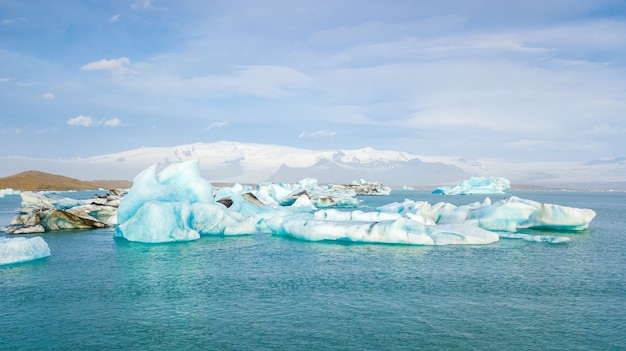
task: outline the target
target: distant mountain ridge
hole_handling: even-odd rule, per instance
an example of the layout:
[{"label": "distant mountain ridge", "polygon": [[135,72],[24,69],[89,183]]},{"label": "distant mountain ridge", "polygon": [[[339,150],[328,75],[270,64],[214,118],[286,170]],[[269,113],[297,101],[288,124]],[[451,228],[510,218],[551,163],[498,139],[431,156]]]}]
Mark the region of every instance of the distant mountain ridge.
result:
[{"label": "distant mountain ridge", "polygon": [[142,148],[120,153],[95,157],[84,160],[93,165],[101,163],[114,163],[118,166],[140,164],[146,165],[156,164],[162,167],[170,163],[196,158],[200,160],[200,165],[203,176],[211,181],[256,183],[268,181],[293,183],[305,178],[315,178],[321,183],[350,183],[364,179],[368,181],[376,181],[391,185],[434,185],[458,181],[470,175],[459,167],[439,162],[424,162],[416,155],[399,151],[379,150],[369,147],[353,150],[338,150],[320,151],[273,145],[221,141],[213,143],[197,143],[166,148]]},{"label": "distant mountain ridge", "polygon": [[126,188],[130,187],[131,182],[122,180],[120,181],[112,180],[90,181],[84,181],[77,179],[64,176],[31,170],[19,173],[8,177],[0,178],[0,189],[11,188],[15,190],[26,191],[41,191],[45,190],[52,191],[83,190],[107,189]]},{"label": "distant mountain ridge", "polygon": [[527,162],[451,157],[418,156],[407,152],[390,150],[379,150],[369,147],[351,150],[313,150],[279,145],[221,141],[208,143],[196,143],[166,147],[143,147],[116,153],[76,159],[40,159],[21,157],[0,157],[0,176],[31,169],[83,179],[118,179],[131,180],[146,167],[156,164],[158,171],[170,163],[199,158],[202,176],[213,183],[239,183],[252,184],[264,182],[295,182],[305,178],[316,178],[319,183],[350,183],[363,179],[373,182],[381,182],[391,186],[437,187],[444,185],[453,185],[472,176],[499,176],[509,179],[513,187],[523,185],[558,188],[611,189],[626,189],[626,164],[621,157],[587,162],[549,162],[545,161]]}]

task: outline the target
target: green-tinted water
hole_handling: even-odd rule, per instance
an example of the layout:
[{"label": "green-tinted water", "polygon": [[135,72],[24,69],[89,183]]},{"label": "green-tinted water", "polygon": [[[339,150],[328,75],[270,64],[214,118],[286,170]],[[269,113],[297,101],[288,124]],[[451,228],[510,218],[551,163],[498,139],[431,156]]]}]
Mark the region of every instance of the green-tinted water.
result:
[{"label": "green-tinted water", "polygon": [[[624,350],[626,343],[626,238],[626,193],[526,192],[515,195],[539,201],[593,209],[598,213],[589,231],[568,235],[573,241],[562,244],[535,243],[504,239],[492,245],[429,247],[334,243],[314,243],[267,235],[232,237],[206,237],[194,242],[157,245],[138,244],[112,238],[113,230],[71,231],[44,235],[53,255],[40,261],[0,268],[0,349],[13,350],[119,349],[326,350]],[[391,196],[364,198],[363,209],[405,199],[452,202],[462,205],[485,197],[438,197],[424,192],[393,192]],[[4,225],[18,202],[11,196],[1,199],[0,225]]]}]

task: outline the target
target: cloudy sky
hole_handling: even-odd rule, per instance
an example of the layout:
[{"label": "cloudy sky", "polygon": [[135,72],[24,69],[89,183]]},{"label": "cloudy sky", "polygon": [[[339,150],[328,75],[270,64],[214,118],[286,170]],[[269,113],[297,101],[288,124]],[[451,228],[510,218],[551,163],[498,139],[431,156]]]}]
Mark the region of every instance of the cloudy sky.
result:
[{"label": "cloudy sky", "polygon": [[368,146],[431,156],[440,155],[474,158],[498,158],[513,161],[585,161],[601,157],[626,156],[626,3],[622,0],[563,0],[391,1],[209,0],[72,0],[42,1],[0,0],[0,157],[17,155],[41,158],[88,157],[147,146],[166,146],[223,140],[275,144],[314,149],[352,149]]}]

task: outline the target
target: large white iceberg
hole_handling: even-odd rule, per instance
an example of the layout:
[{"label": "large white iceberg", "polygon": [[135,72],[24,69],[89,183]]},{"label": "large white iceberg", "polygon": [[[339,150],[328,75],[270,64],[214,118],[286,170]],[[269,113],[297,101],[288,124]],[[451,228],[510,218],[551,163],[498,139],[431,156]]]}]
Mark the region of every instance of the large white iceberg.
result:
[{"label": "large white iceberg", "polygon": [[466,225],[425,225],[405,217],[401,217],[391,220],[375,221],[331,220],[311,218],[300,216],[294,216],[283,218],[276,218],[268,221],[268,226],[273,234],[284,235],[304,240],[313,241],[331,240],[374,243],[426,245],[471,244],[489,244],[499,240],[498,234],[477,227]]},{"label": "large white iceberg", "polygon": [[246,221],[243,216],[214,201],[212,185],[200,176],[198,160],[191,160],[179,163],[173,163],[157,174],[155,165],[149,167],[135,177],[131,188],[120,203],[117,213],[117,226],[114,235],[131,241],[154,243],[197,240],[201,234],[239,234],[254,233],[255,227],[253,220]]},{"label": "large white iceberg", "polygon": [[398,213],[419,218],[426,223],[431,222],[438,224],[467,224],[476,226],[487,230],[498,231],[515,232],[519,229],[541,229],[575,231],[587,229],[596,215],[593,210],[563,206],[554,204],[546,204],[513,196],[494,202],[487,198],[483,201],[461,206],[457,206],[447,203],[438,203],[432,206],[427,202],[419,202],[407,200],[401,203],[393,203],[379,207],[378,211],[388,213]]},{"label": "large white iceberg", "polygon": [[[337,189],[319,187],[315,180],[307,179],[293,185],[263,183],[255,188],[236,184],[232,187],[216,189],[200,176],[198,159],[170,165],[157,174],[155,166],[151,166],[136,176],[132,187],[119,205],[117,216],[118,224],[114,235],[128,240],[151,243],[194,240],[203,235],[235,235],[261,233],[288,236],[309,241],[332,240],[419,245],[486,244],[497,241],[500,237],[495,231],[515,232],[519,229],[532,228],[563,230],[580,230],[588,227],[595,214],[592,210],[545,204],[513,197],[493,203],[488,199],[463,206],[457,206],[447,203],[430,204],[411,200],[385,205],[372,212],[342,209],[318,209],[323,198],[349,199],[353,193],[336,193]],[[542,242],[562,242],[566,239],[535,236],[510,235],[507,237]]]},{"label": "large white iceberg", "polygon": [[0,265],[5,265],[30,261],[46,257],[51,255],[48,245],[43,238],[37,236],[30,238],[20,237],[12,238],[0,237]]},{"label": "large white iceberg", "polygon": [[462,181],[453,187],[445,186],[433,190],[432,194],[457,195],[488,194],[503,194],[510,189],[510,181],[501,177],[474,177]]}]

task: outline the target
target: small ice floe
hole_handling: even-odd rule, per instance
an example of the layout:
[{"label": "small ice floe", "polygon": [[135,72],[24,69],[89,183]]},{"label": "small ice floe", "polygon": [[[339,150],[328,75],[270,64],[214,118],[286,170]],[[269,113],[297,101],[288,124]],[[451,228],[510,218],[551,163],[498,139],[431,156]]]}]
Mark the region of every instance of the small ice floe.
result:
[{"label": "small ice floe", "polygon": [[48,245],[43,238],[37,236],[32,238],[20,237],[12,238],[0,237],[0,265],[4,265],[25,262],[43,258],[51,255]]},{"label": "small ice floe", "polygon": [[540,242],[554,244],[568,242],[572,240],[568,237],[560,236],[532,235],[528,234],[510,233],[499,233],[500,238],[511,239],[520,239],[525,241],[536,242]]}]

